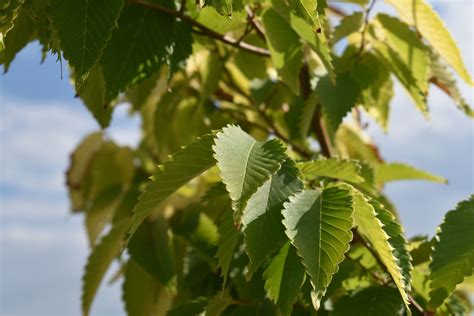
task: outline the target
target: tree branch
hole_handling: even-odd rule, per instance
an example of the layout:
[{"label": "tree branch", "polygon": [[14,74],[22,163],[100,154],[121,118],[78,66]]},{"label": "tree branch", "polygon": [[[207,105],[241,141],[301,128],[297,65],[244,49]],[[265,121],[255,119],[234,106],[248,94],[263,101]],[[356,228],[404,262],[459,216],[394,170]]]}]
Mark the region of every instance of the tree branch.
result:
[{"label": "tree branch", "polygon": [[267,49],[255,46],[242,41],[239,41],[231,37],[218,33],[193,19],[185,15],[184,12],[174,10],[161,5],[156,3],[152,3],[145,0],[128,0],[132,3],[143,6],[149,9],[156,10],[166,14],[177,18],[190,25],[194,27],[200,31],[199,33],[208,37],[210,37],[229,45],[248,52],[257,55],[267,57],[271,55]]},{"label": "tree branch", "polygon": [[255,19],[255,15],[251,8],[248,6],[245,7],[248,16],[248,20],[253,27],[257,33],[258,36],[264,41],[266,41],[265,34],[265,32],[263,28]]},{"label": "tree branch", "polygon": [[[325,157],[331,157],[332,153],[332,147],[329,139],[328,134],[323,121],[321,110],[321,105],[317,103],[315,112],[313,118],[313,130],[320,145],[321,151]],[[300,71],[299,76],[301,95],[304,100],[307,100],[309,97],[311,92],[309,68],[306,62]]]}]

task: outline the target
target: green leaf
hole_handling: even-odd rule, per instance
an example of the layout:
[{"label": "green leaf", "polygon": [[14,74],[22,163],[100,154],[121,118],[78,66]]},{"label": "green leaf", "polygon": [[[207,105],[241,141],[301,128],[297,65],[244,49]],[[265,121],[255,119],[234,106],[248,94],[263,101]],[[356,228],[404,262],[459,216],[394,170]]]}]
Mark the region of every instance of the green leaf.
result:
[{"label": "green leaf", "polygon": [[412,258],[412,265],[415,266],[423,264],[429,261],[432,253],[432,247],[434,243],[434,239],[428,240],[425,235],[424,237],[416,237],[411,239],[409,245],[410,255]]},{"label": "green leaf", "polygon": [[164,74],[164,71],[160,71],[152,75],[133,87],[127,90],[125,94],[127,99],[133,107],[133,109],[138,111],[144,108],[147,103],[150,102],[156,103],[161,91],[163,85],[167,84],[167,74]]},{"label": "green leaf", "polygon": [[443,61],[441,60],[440,56],[432,52],[431,52],[430,56],[431,62],[431,76],[430,81],[436,85],[450,97],[451,97],[454,102],[458,108],[462,111],[468,116],[474,118],[474,111],[464,98],[456,84],[456,81],[454,77]]},{"label": "green leaf", "polygon": [[290,7],[297,15],[305,20],[309,24],[313,26],[319,27],[320,25],[317,12],[317,1],[305,0],[290,0],[289,3]]},{"label": "green leaf", "polygon": [[168,91],[161,95],[155,107],[153,114],[145,114],[145,120],[147,115],[151,116],[154,138],[156,145],[157,155],[161,161],[165,161],[169,155],[179,150],[183,145],[187,145],[195,141],[197,137],[208,132],[209,128],[204,122],[204,106],[197,102],[196,98],[187,98],[182,96],[189,93],[188,81],[187,80],[174,87],[173,91]]},{"label": "green leaf", "polygon": [[140,195],[139,200],[134,209],[134,214],[132,220],[132,224],[127,241],[128,242],[143,221],[157,206],[173,193],[188,182],[213,166],[215,164],[212,149],[214,135],[208,134],[199,139],[198,141],[186,147],[172,155],[169,161],[160,166],[158,171],[154,174],[150,181],[146,186],[144,192]]},{"label": "green leaf", "polygon": [[113,28],[115,28],[123,4],[123,0],[78,0],[74,1],[66,0],[52,0],[52,22],[56,30],[60,41],[60,45],[65,57],[73,68],[76,81],[76,87],[80,86],[91,68],[99,59],[110,38]]},{"label": "green leaf", "polygon": [[101,194],[109,192],[112,190],[125,190],[132,180],[135,172],[134,163],[133,164],[134,155],[130,148],[126,147],[120,147],[111,142],[106,142],[96,154],[89,167],[90,175],[89,181],[88,199],[93,200],[101,195]]},{"label": "green leaf", "polygon": [[[415,76],[410,69],[411,67],[415,67],[412,63],[408,53],[408,60],[403,60],[401,56],[390,46],[386,44],[387,40],[381,31],[376,35],[373,27],[369,28],[369,33],[373,38],[372,43],[378,56],[384,61],[386,67],[395,75],[412,99],[422,114],[426,116],[428,113],[428,107],[426,103],[426,94],[418,84],[418,82]],[[427,50],[425,53],[430,54]]]},{"label": "green leaf", "polygon": [[311,181],[318,177],[327,177],[339,179],[355,183],[359,183],[365,181],[361,174],[361,165],[355,160],[345,160],[337,157],[329,158],[323,158],[311,161],[298,163],[297,166],[299,168],[305,179]]},{"label": "green leaf", "polygon": [[474,235],[472,230],[474,226],[474,195],[471,195],[468,199],[459,203],[455,209],[448,212],[445,217],[443,222],[439,227],[436,237],[436,241],[433,247],[432,261],[430,265],[431,276],[429,309],[433,310],[442,304],[447,297],[452,293],[458,283],[463,282],[465,276],[472,276],[474,265]]},{"label": "green leaf", "polygon": [[446,179],[441,177],[413,167],[406,164],[398,163],[385,163],[374,166],[376,184],[380,186],[388,182],[402,180],[424,180],[439,183],[447,183]]},{"label": "green leaf", "polygon": [[[377,218],[382,222],[384,230],[389,237],[389,242],[393,249],[394,256],[397,260],[397,265],[399,266],[403,276],[403,284],[397,285],[400,291],[400,286],[403,286],[408,292],[410,289],[412,267],[410,255],[407,248],[407,242],[404,236],[404,232],[402,226],[398,222],[394,215],[389,211],[379,202],[375,200],[371,200],[370,203],[374,208],[377,214]],[[409,301],[405,300],[407,306]],[[402,297],[405,298],[402,293]]]},{"label": "green leaf", "polygon": [[356,316],[379,315],[390,316],[395,316],[399,315],[403,307],[403,303],[399,296],[394,288],[378,286],[380,287],[377,287],[369,287],[357,292],[353,295],[343,297],[337,302],[331,315],[338,316],[343,316],[347,315]]},{"label": "green leaf", "polygon": [[69,191],[69,197],[71,202],[72,210],[76,212],[84,210],[87,196],[86,180],[90,172],[90,168],[94,157],[103,145],[104,141],[102,132],[97,132],[91,134],[84,138],[71,155],[69,168],[66,173],[66,181]]},{"label": "green leaf", "polygon": [[161,282],[161,284],[166,286],[170,289],[173,289],[173,278],[175,277],[174,258],[171,241],[169,235],[169,228],[166,219],[161,215],[152,222],[147,221],[142,224],[128,244],[128,250],[132,259],[151,275]]},{"label": "green leaf", "polygon": [[197,298],[177,304],[172,309],[168,311],[167,316],[173,316],[194,315],[199,315],[203,312],[205,308],[208,303],[208,298],[204,297],[197,297]]},{"label": "green leaf", "polygon": [[412,75],[415,80],[417,85],[423,94],[427,94],[428,87],[429,65],[429,51],[415,32],[411,30],[409,26],[398,19],[385,14],[378,14],[376,19],[380,26],[383,34],[382,39],[386,45],[387,45],[396,53]]},{"label": "green leaf", "polygon": [[[321,30],[321,26],[318,19],[317,25],[313,26],[304,19],[298,16],[298,13],[293,9],[289,7],[281,0],[272,0],[273,8],[280,16],[297,34],[303,41],[305,41],[318,56],[321,60],[328,73],[329,76],[333,82],[335,79],[334,69],[332,63],[332,58],[325,38]],[[318,6],[317,10],[324,8],[324,6]],[[299,74],[301,66],[297,69]]]},{"label": "green leaf", "polygon": [[224,15],[228,18],[232,18],[233,9],[232,2],[234,1],[228,0],[208,0],[205,2],[207,2],[212,5],[219,14]]},{"label": "green leaf", "polygon": [[265,288],[267,289],[268,295],[274,302],[282,315],[290,315],[301,288],[305,280],[305,268],[302,264],[296,252],[296,250],[288,241],[280,250],[276,256],[271,260],[263,275],[265,282]]},{"label": "green leaf", "polygon": [[299,94],[299,73],[303,64],[302,57],[303,59],[302,48],[298,34],[294,31],[276,11],[272,9],[267,9],[262,16],[262,22],[266,32],[267,43],[270,51],[273,64],[278,71],[283,81],[289,85],[289,86],[295,94]]},{"label": "green leaf", "polygon": [[467,70],[462,59],[461,53],[452,36],[439,16],[425,0],[386,0],[386,2],[394,6],[401,18],[411,25],[414,25],[424,38],[430,43],[440,56],[444,58],[449,65],[451,65],[461,78],[471,85],[474,85],[474,83]]},{"label": "green leaf", "polygon": [[298,171],[293,161],[287,160],[278,172],[262,185],[250,199],[244,212],[242,219],[245,244],[245,250],[250,259],[250,263],[248,269],[248,275],[251,276],[269,256],[281,246],[287,238],[284,232],[284,227],[281,222],[283,218],[281,211],[283,208],[283,203],[288,200],[289,196],[303,189],[303,183],[298,177]]},{"label": "green leaf", "polygon": [[215,224],[202,210],[203,209],[209,210],[209,206],[199,205],[193,205],[180,212],[175,213],[171,221],[171,225],[174,233],[182,236],[201,254],[212,259],[215,254],[217,242],[219,237],[218,234],[218,230]]},{"label": "green leaf", "polygon": [[208,316],[218,316],[222,314],[227,308],[228,306],[232,305],[233,301],[233,297],[230,295],[228,291],[220,291],[211,299],[205,309],[205,315]]},{"label": "green leaf", "polygon": [[77,91],[77,95],[81,98],[90,112],[94,117],[102,129],[108,127],[112,117],[113,108],[110,104],[106,103],[105,96],[106,91],[104,79],[99,65],[95,65],[90,71],[90,74]]},{"label": "green leaf", "polygon": [[118,256],[121,248],[123,244],[123,240],[130,224],[130,219],[124,219],[114,225],[108,233],[102,239],[92,251],[88,258],[83,277],[82,296],[81,298],[83,315],[89,315],[90,310],[93,300],[101,282],[107,270],[114,258]]},{"label": "green leaf", "polygon": [[357,31],[362,27],[364,20],[364,16],[362,12],[354,12],[354,13],[343,18],[338,26],[334,29],[333,34],[332,41],[333,45],[343,38]]},{"label": "green leaf", "polygon": [[232,207],[235,212],[234,217],[236,224],[240,224],[240,219],[249,199],[257,190],[261,186],[279,169],[286,158],[285,149],[280,141],[274,139],[264,142],[258,142],[240,128],[240,127],[229,125],[216,135],[215,144],[213,147],[214,155],[221,173],[221,177],[232,201]]},{"label": "green leaf", "polygon": [[315,293],[315,309],[319,308],[319,303],[325,292],[333,276],[338,270],[338,265],[344,258],[344,254],[349,248],[349,243],[352,238],[352,203],[351,192],[342,186],[337,186],[321,190],[306,190],[291,197],[289,202],[285,203],[283,212],[284,218],[283,223],[286,228],[286,233],[291,242],[295,246],[310,277]]},{"label": "green leaf", "polygon": [[[155,73],[162,65],[170,63],[170,69],[176,69],[176,64],[187,58],[191,50],[190,29],[181,25],[182,23],[169,16],[154,10],[150,10],[137,5],[126,5],[123,10],[118,21],[118,27],[114,31],[100,61],[107,89],[106,100],[110,101],[116,97],[118,93]],[[180,42],[175,42],[179,35]]]},{"label": "green leaf", "polygon": [[343,124],[336,134],[335,141],[336,146],[337,146],[341,156],[359,160],[359,161],[363,161],[367,164],[372,165],[376,165],[382,163],[383,161],[376,146],[367,135],[360,129],[355,126],[356,125]]},{"label": "green leaf", "polygon": [[419,110],[426,116],[428,112],[428,108],[426,102],[426,93],[422,91],[418,84],[417,80],[414,75],[410,70],[410,66],[411,62],[408,64],[398,55],[396,51],[386,44],[383,39],[374,39],[372,43],[378,54],[384,62],[386,66],[397,78],[411,97]]},{"label": "green leaf", "polygon": [[96,241],[98,236],[101,234],[107,223],[111,221],[118,206],[120,202],[121,198],[120,192],[120,188],[115,188],[103,193],[97,197],[92,201],[91,206],[87,208],[85,216],[85,224],[88,238],[89,244],[92,248]]},{"label": "green leaf", "polygon": [[18,17],[18,12],[25,0],[9,0],[2,3],[2,10],[0,11],[1,15],[0,26],[0,52],[3,53],[4,47],[3,39],[14,26],[15,19]]},{"label": "green leaf", "polygon": [[225,288],[228,274],[231,262],[234,255],[235,249],[240,237],[240,233],[236,228],[233,222],[232,212],[228,211],[224,211],[218,230],[219,232],[218,249],[216,254],[216,258],[218,258],[218,264],[221,269],[221,275],[224,277],[223,288]]},{"label": "green leaf", "polygon": [[129,260],[126,265],[123,285],[122,290],[122,297],[127,315],[142,316],[156,315],[160,311],[167,311],[171,306],[173,297],[160,283],[137,264],[133,260]]},{"label": "green leaf", "polygon": [[390,101],[394,94],[393,85],[389,70],[381,60],[374,54],[370,52],[365,52],[360,58],[358,62],[353,65],[352,72],[353,78],[356,80],[361,90],[360,97],[360,101],[370,116],[371,115],[384,130],[386,133],[388,130],[389,108]]},{"label": "green leaf", "polygon": [[343,119],[347,114],[355,105],[360,93],[357,83],[349,73],[342,73],[337,76],[336,82],[334,85],[328,76],[321,78],[316,88],[316,92],[323,107],[324,114],[327,119],[328,127],[332,134],[336,132]]},{"label": "green leaf", "polygon": [[391,227],[387,226],[378,218],[379,214],[374,207],[364,195],[355,191],[354,194],[354,223],[359,233],[371,246],[378,256],[380,260],[385,266],[395,283],[404,301],[408,302],[407,292],[409,288],[406,287],[407,279],[406,281],[401,267],[399,264],[399,260],[390,242],[390,236],[387,231]]},{"label": "green leaf", "polygon": [[206,6],[200,10],[197,19],[198,22],[219,33],[224,34],[228,32],[235,31],[240,28],[244,27],[246,20],[246,15],[245,11],[237,11],[233,13],[232,18],[219,14],[216,9],[211,6]]},{"label": "green leaf", "polygon": [[25,9],[20,9],[18,12],[18,16],[15,21],[14,26],[8,33],[8,35],[4,39],[4,43],[5,47],[3,51],[0,48],[0,64],[4,64],[4,72],[6,73],[8,70],[10,65],[14,59],[17,53],[22,49],[31,41],[35,38],[37,33],[35,21],[31,16],[29,16]]}]

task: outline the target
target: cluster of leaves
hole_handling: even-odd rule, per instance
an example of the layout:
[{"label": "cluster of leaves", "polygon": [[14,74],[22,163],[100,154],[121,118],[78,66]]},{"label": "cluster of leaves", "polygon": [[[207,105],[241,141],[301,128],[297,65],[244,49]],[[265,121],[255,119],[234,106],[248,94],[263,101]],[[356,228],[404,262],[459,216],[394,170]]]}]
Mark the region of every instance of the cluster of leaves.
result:
[{"label": "cluster of leaves", "polygon": [[[474,259],[474,195],[448,213],[434,238],[405,238],[395,207],[382,191],[386,182],[413,179],[445,183],[445,179],[400,162],[386,163],[366,133],[360,118],[363,110],[387,131],[395,78],[426,117],[429,86],[435,85],[451,97],[459,109],[472,117],[474,113],[458,90],[451,69],[469,84],[473,83],[462,61],[459,50],[434,10],[423,0],[385,0],[396,8],[400,17],[371,13],[375,1],[351,0],[363,8],[348,15],[328,0],[211,1],[207,2],[159,0],[29,0],[23,1],[10,0],[5,3],[7,27],[0,29],[3,43],[0,58],[6,72],[18,52],[28,43],[37,39],[42,44],[44,57],[49,51],[68,61],[77,95],[82,99],[103,130],[87,136],[72,154],[67,180],[73,212],[83,213],[91,250],[83,278],[82,311],[88,316],[96,293],[111,263],[117,260],[120,267],[112,281],[123,278],[123,299],[128,315],[267,315],[332,314],[336,315],[467,314],[472,309],[466,294],[472,290]],[[106,130],[115,108],[129,102],[131,113],[142,118],[142,139],[136,148],[121,147],[107,138]]]}]

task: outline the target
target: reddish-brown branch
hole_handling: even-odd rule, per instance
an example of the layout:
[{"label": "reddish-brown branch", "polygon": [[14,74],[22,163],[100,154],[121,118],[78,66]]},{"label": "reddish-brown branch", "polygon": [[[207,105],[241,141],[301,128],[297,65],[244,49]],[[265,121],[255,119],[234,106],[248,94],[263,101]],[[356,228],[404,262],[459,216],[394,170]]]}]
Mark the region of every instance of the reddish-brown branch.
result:
[{"label": "reddish-brown branch", "polygon": [[[329,139],[328,134],[323,121],[321,110],[321,105],[317,103],[315,113],[313,117],[313,130],[320,145],[322,154],[327,157],[330,157],[332,154],[331,144]],[[309,66],[305,63],[300,71],[299,75],[300,89],[301,95],[304,100],[308,99],[311,92]]]}]

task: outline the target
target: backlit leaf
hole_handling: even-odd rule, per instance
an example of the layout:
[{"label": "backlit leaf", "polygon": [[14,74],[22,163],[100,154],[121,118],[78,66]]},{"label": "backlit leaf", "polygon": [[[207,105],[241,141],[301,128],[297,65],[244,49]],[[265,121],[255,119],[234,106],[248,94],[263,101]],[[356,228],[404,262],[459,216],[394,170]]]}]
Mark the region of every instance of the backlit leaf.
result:
[{"label": "backlit leaf", "polygon": [[469,84],[474,85],[474,82],[468,72],[462,58],[461,53],[452,36],[446,27],[444,23],[426,0],[386,0],[386,2],[394,6],[401,18],[409,24],[414,26],[421,34],[446,61],[450,65],[454,68],[461,78],[462,78]]},{"label": "backlit leaf", "polygon": [[266,34],[267,41],[270,51],[273,64],[278,71],[283,81],[288,84],[294,93],[299,94],[299,72],[303,64],[302,57],[303,59],[302,48],[298,34],[294,31],[276,11],[272,9],[267,9],[262,17],[262,21],[267,33]]},{"label": "backlit leaf", "polygon": [[408,302],[406,283],[410,281],[405,279],[399,261],[390,242],[390,237],[387,231],[391,227],[387,225],[378,218],[379,214],[377,212],[379,208],[376,209],[363,194],[354,191],[354,223],[359,233],[371,246],[378,256],[381,262],[382,262],[394,281],[401,295],[405,302]]},{"label": "backlit leaf", "polygon": [[419,169],[413,167],[406,164],[400,163],[384,163],[374,167],[375,173],[375,178],[377,185],[382,185],[388,182],[394,181],[405,180],[424,180],[439,183],[447,183],[446,179],[441,177]]},{"label": "backlit leaf", "polygon": [[346,181],[356,183],[364,182],[364,179],[361,175],[361,167],[356,160],[345,160],[338,158],[321,158],[311,161],[298,163],[297,165],[306,180],[313,180],[317,177],[327,177],[345,180]]},{"label": "backlit leaf", "polygon": [[363,24],[364,17],[362,12],[354,12],[354,13],[343,18],[338,26],[334,30],[332,40],[333,45],[346,36],[359,30]]}]

